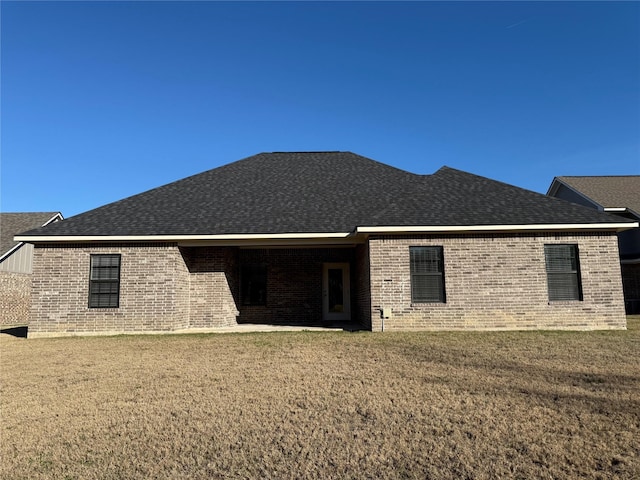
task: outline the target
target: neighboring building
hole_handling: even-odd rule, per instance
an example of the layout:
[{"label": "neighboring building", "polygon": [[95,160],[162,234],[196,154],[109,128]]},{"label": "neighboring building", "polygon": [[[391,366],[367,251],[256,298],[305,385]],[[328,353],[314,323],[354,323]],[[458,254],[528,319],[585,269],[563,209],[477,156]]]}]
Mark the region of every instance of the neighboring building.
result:
[{"label": "neighboring building", "polygon": [[[567,176],[555,177],[548,191],[547,195],[616,215],[625,219],[640,221],[640,175],[630,175],[628,176]],[[640,314],[640,228],[635,228],[618,233],[619,249],[626,310],[628,314]]]},{"label": "neighboring building", "polygon": [[14,241],[13,236],[27,230],[47,225],[62,219],[62,215],[57,212],[31,212],[27,213],[0,213],[0,325],[21,325],[27,323],[29,314],[33,249],[33,245],[24,242]]},{"label": "neighboring building", "polygon": [[302,153],[263,153],[196,175],[17,236],[17,240],[35,244],[32,316],[28,335],[177,331],[233,326],[239,323],[322,325],[357,322],[369,330],[518,329],[621,329],[626,328],[616,234],[638,223],[444,166],[432,175],[416,175],[348,152],[310,152]]}]

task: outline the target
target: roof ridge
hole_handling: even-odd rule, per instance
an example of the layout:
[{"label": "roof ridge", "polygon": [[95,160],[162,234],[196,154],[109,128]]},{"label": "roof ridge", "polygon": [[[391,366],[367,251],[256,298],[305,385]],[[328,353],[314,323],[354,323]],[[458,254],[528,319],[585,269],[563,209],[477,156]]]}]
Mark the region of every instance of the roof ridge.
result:
[{"label": "roof ridge", "polygon": [[26,212],[0,212],[1,215],[8,214],[16,215],[15,214],[21,215],[28,214],[39,214],[37,215],[46,214],[52,214],[54,215],[62,212],[58,211],[28,211]]},{"label": "roof ridge", "polygon": [[311,153],[315,154],[320,153],[354,153],[350,151],[334,150],[319,150],[315,151],[313,150],[309,150],[307,151],[280,151],[262,152],[262,154],[298,154]]},{"label": "roof ridge", "polygon": [[634,175],[628,174],[630,175],[572,175],[556,176],[556,178],[632,178],[639,177],[640,179],[640,175]]}]

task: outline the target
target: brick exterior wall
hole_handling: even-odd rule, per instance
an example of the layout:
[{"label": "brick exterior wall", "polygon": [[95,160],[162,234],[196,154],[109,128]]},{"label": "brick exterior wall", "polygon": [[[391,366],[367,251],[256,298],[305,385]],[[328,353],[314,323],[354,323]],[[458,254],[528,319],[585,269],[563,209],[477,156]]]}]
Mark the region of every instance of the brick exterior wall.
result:
[{"label": "brick exterior wall", "polygon": [[[401,237],[383,236],[370,238],[371,286],[371,314],[374,332],[382,329],[380,307],[391,308],[392,316],[384,321],[384,330],[498,330],[521,329],[621,329],[626,328],[616,234],[601,234],[547,235],[486,235]],[[549,302],[545,264],[544,244],[569,243],[578,245],[582,283],[583,301],[561,302]],[[443,246],[444,256],[446,303],[411,304],[409,246]]]},{"label": "brick exterior wall", "polygon": [[[189,329],[204,329],[232,326],[242,322],[251,323],[322,325],[322,284],[323,262],[349,263],[351,272],[352,312],[353,321],[362,312],[369,316],[368,302],[359,303],[368,293],[368,276],[355,275],[355,252],[354,248],[242,249],[235,247],[178,247],[174,244],[84,245],[40,245],[35,249],[34,264],[33,302],[29,335],[144,332]],[[119,308],[88,308],[90,258],[92,254],[121,254],[120,304]],[[258,263],[267,265],[267,306],[240,305],[240,265]],[[366,253],[362,246],[357,270],[365,269]]]},{"label": "brick exterior wall", "polygon": [[350,248],[283,248],[281,249],[244,249],[239,251],[239,264],[262,264],[267,266],[267,302],[266,306],[250,305],[240,305],[240,315],[238,319],[239,323],[258,323],[308,325],[322,325],[322,285],[323,263],[328,262],[350,263],[351,294],[351,310],[353,319],[356,310],[353,293],[356,287],[354,279],[354,250]]},{"label": "brick exterior wall", "polygon": [[371,309],[371,299],[369,257],[369,250],[368,243],[360,245],[357,245],[355,251],[355,275],[352,275],[353,279],[351,283],[355,282],[355,288],[353,297],[355,298],[355,320],[365,328],[371,330],[372,326]]},{"label": "brick exterior wall", "polygon": [[29,322],[29,318],[31,287],[31,274],[8,272],[0,271],[0,325],[25,325]]},{"label": "brick exterior wall", "polygon": [[[188,327],[189,297],[188,293],[189,277],[188,270],[177,246],[170,244],[115,244],[111,245],[63,245],[35,246],[34,255],[31,319],[29,329],[30,336],[46,333],[72,333],[158,331],[167,331]],[[91,254],[121,254],[120,308],[88,308],[90,258]]]},{"label": "brick exterior wall", "polygon": [[[224,327],[242,323],[322,325],[322,280],[324,263],[346,263],[350,265],[352,319],[375,331],[382,330],[380,308],[388,308],[392,316],[384,321],[384,330],[519,329],[610,329],[626,327],[616,235],[601,234],[523,235],[373,236],[364,244],[351,248],[290,248],[180,247],[174,244],[42,245],[34,249],[29,335],[145,332]],[[548,243],[572,243],[578,245],[582,284],[583,301],[549,303],[543,245]],[[411,304],[409,246],[443,246],[445,271],[446,303]],[[90,255],[118,253],[121,257],[120,308],[88,308]],[[267,266],[267,304],[263,306],[242,305],[240,294],[240,267],[244,264],[261,264]]]},{"label": "brick exterior wall", "polygon": [[189,327],[194,328],[201,328],[224,327],[236,325],[238,313],[238,268],[237,263],[238,251],[236,247],[191,247],[180,249],[189,271],[189,292],[188,290],[190,312],[189,317]]}]

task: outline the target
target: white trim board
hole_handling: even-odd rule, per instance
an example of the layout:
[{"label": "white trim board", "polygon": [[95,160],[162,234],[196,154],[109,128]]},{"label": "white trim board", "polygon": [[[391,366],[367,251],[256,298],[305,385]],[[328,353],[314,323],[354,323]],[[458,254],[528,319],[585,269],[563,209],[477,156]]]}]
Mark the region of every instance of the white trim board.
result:
[{"label": "white trim board", "polygon": [[129,242],[152,241],[163,242],[220,241],[283,240],[288,240],[309,239],[318,240],[341,239],[351,236],[351,232],[337,232],[335,233],[289,233],[267,234],[231,234],[209,235],[117,235],[110,236],[106,235],[74,236],[70,235],[50,236],[17,236],[13,239],[18,241],[44,243],[55,242],[121,242],[125,241]]},{"label": "white trim board", "polygon": [[633,223],[615,223],[583,224],[552,224],[508,225],[479,225],[457,226],[362,226],[356,228],[356,233],[429,233],[484,232],[507,232],[530,231],[559,231],[602,230],[611,230],[620,231],[638,227],[640,224],[637,222]]},{"label": "white trim board", "polygon": [[345,241],[349,243],[359,243],[354,236],[361,234],[398,234],[421,233],[460,233],[483,232],[574,231],[593,230],[598,231],[620,231],[640,227],[638,221],[628,223],[568,224],[533,224],[511,225],[476,225],[454,226],[359,226],[352,232],[310,233],[245,234],[197,235],[118,235],[110,236],[106,235],[82,236],[14,236],[15,241],[34,243],[84,242],[178,242],[182,243],[210,241],[215,243],[222,242],[282,241],[288,242],[303,240],[308,241]]},{"label": "white trim board", "polygon": [[[20,242],[15,245],[9,250],[0,256],[0,263],[10,256],[24,245],[24,243],[30,243],[19,239],[14,236],[14,241]],[[61,213],[58,212],[42,225],[42,227],[46,226],[56,221],[64,219]]]}]

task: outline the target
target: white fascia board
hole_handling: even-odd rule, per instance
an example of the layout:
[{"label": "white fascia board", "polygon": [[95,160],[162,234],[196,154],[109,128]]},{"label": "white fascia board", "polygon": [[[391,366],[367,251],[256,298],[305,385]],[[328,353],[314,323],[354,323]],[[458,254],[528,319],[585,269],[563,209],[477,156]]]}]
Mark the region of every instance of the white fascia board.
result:
[{"label": "white fascia board", "polygon": [[603,210],[606,212],[626,212],[628,209],[625,207],[605,207]]},{"label": "white fascia board", "polygon": [[606,207],[608,208],[604,208],[604,212],[611,213],[626,213],[632,215],[637,218],[640,219],[640,214],[639,214],[635,211],[627,207]]},{"label": "white fascia board", "polygon": [[516,225],[479,225],[457,226],[359,226],[352,232],[314,233],[245,234],[197,235],[170,235],[70,236],[15,236],[13,240],[27,243],[100,242],[177,242],[181,243],[192,242],[221,242],[300,241],[355,240],[354,236],[360,234],[372,234],[445,233],[482,232],[553,231],[602,230],[611,230],[620,231],[639,227],[639,222],[628,223],[570,224]]},{"label": "white fascia board", "polygon": [[63,218],[62,214],[58,212],[55,215],[42,225],[42,227],[46,226],[56,221],[60,221],[64,219]]},{"label": "white fascia board", "polygon": [[24,242],[20,242],[13,247],[0,257],[0,263],[10,256],[16,251],[24,245]]},{"label": "white fascia board", "polygon": [[620,231],[638,227],[640,223],[637,222],[633,223],[610,223],[588,224],[534,224],[512,225],[479,225],[457,226],[361,226],[356,228],[356,233],[445,233],[468,232],[494,232],[543,231],[610,230]]},{"label": "white fascia board", "polygon": [[[14,236],[14,241],[19,241],[19,243],[17,244],[0,257],[0,263],[10,256],[16,251],[23,246],[25,242],[21,240]],[[60,220],[63,220],[63,216],[58,212],[46,222],[42,226],[46,226],[53,222]]]},{"label": "white fascia board", "polygon": [[86,242],[175,242],[204,241],[225,241],[266,240],[283,240],[334,239],[347,238],[352,232],[336,232],[334,233],[290,233],[268,234],[232,234],[210,235],[133,235],[129,236],[123,235],[105,236],[16,236],[13,240],[31,243]]}]

